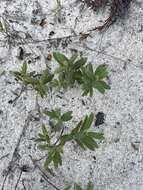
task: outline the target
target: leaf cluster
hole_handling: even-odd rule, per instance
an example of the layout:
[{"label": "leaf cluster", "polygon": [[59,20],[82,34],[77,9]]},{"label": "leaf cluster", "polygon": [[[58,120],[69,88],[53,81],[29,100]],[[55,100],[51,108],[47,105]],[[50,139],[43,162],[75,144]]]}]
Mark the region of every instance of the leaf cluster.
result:
[{"label": "leaf cluster", "polygon": [[83,95],[91,94],[89,95],[92,96],[93,94],[93,89],[97,89],[100,93],[104,94],[105,92],[105,90],[109,90],[110,88],[110,86],[106,83],[104,79],[106,78],[108,74],[107,69],[105,64],[104,66],[104,64],[97,67],[95,71],[94,72],[92,64],[88,64],[87,67],[83,67],[82,70],[82,88],[84,92]]},{"label": "leaf cluster", "polygon": [[23,81],[24,85],[29,85],[34,89],[39,92],[42,98],[47,95],[48,88],[46,83],[50,83],[50,86],[54,88],[62,89],[66,89],[71,88],[75,86],[75,84],[79,84],[82,87],[83,91],[83,95],[89,95],[87,94],[93,95],[93,89],[97,89],[100,93],[105,93],[105,90],[109,90],[110,89],[109,85],[105,82],[105,78],[106,78],[108,73],[107,70],[106,65],[101,65],[97,67],[95,71],[93,69],[92,64],[87,64],[87,58],[83,57],[79,57],[77,53],[68,58],[63,54],[58,52],[54,52],[53,55],[54,59],[58,62],[59,66],[58,67],[52,74],[47,70],[42,71],[42,73],[38,74],[34,72],[27,72],[27,63],[24,62],[20,71],[15,71],[13,72],[17,80]]},{"label": "leaf cluster", "polygon": [[[93,190],[94,190],[94,186],[92,182],[90,180],[87,185],[86,190]],[[75,183],[74,186],[74,190],[85,190],[85,189],[82,188],[80,184]],[[65,190],[70,190],[71,188],[71,186],[68,186],[63,189]]]},{"label": "leaf cluster", "polygon": [[[92,132],[89,130],[92,125],[93,119],[94,117],[92,112],[88,117],[88,115],[75,126],[68,134],[64,134],[64,126],[61,130],[60,134],[57,139],[55,143],[52,143],[52,135],[50,138],[48,130],[46,128],[44,124],[42,127],[42,132],[38,134],[38,136],[35,140],[35,142],[39,144],[38,147],[39,148],[43,150],[47,151],[48,155],[45,162],[45,167],[48,167],[50,163],[53,163],[56,169],[59,165],[63,164],[62,163],[62,159],[63,149],[65,144],[70,141],[75,141],[79,146],[85,150],[86,149],[95,150],[95,148],[98,148],[98,144],[97,144],[96,140],[103,140],[103,134],[94,132]],[[63,114],[61,114],[61,111],[57,109],[46,113],[49,117],[56,120],[57,122],[57,119],[63,122],[69,121],[72,118],[71,113],[73,112],[67,112]]]},{"label": "leaf cluster", "polygon": [[58,131],[60,131],[63,127],[65,122],[66,122],[72,119],[72,111],[69,111],[62,114],[61,111],[61,109],[60,108],[56,108],[50,111],[45,110],[44,112],[48,117],[49,115],[50,123],[51,127],[52,125],[53,130],[57,132]]},{"label": "leaf cluster", "polygon": [[48,157],[47,157],[45,162],[44,165],[47,168],[50,163],[53,162],[53,163],[56,169],[57,168],[59,164],[60,166],[62,163],[61,154],[63,153],[62,148],[62,146],[54,144],[51,143],[51,139],[46,128],[44,124],[42,126],[42,132],[38,134],[38,138],[34,140],[36,141],[34,142],[41,143],[38,146],[38,148],[45,151],[45,150],[48,151]]},{"label": "leaf cluster", "polygon": [[[110,88],[105,81],[106,76],[107,78],[107,69],[105,65],[99,65],[94,72],[92,65],[87,63],[87,58],[79,56],[75,54],[68,58],[65,55],[58,52],[54,52],[53,55],[54,59],[58,62],[58,68],[51,74],[48,69],[44,70],[40,73],[32,72],[28,72],[27,64],[25,61],[23,64],[20,71],[14,71],[13,73],[16,79],[22,82],[26,87],[30,87],[38,92],[43,99],[47,94],[49,87],[57,87],[60,89],[66,89],[74,87],[74,85],[78,84],[82,87],[83,91],[83,95],[93,95],[93,89],[97,89],[101,93],[103,93]],[[49,123],[50,127],[48,129],[43,123],[42,129],[35,141],[38,144],[38,148],[46,152],[46,159],[44,163],[45,168],[48,168],[51,163],[56,168],[62,164],[62,156],[64,149],[65,144],[70,141],[74,141],[78,145],[84,150],[88,149],[94,151],[98,146],[97,140],[98,141],[104,140],[103,134],[91,131],[91,127],[94,119],[93,113],[86,115],[84,119],[82,120],[74,127],[67,133],[65,133],[65,123],[72,119],[72,111],[70,111],[63,113],[60,108],[56,108],[49,111],[44,109],[44,114],[49,117]],[[86,190],[93,190],[93,185],[90,181],[87,185]],[[83,188],[78,184],[74,184],[74,190],[83,190]],[[70,186],[65,188],[65,190],[72,188]],[[0,23],[0,29],[2,28],[1,21]]]},{"label": "leaf cluster", "polygon": [[81,120],[71,132],[70,134],[62,136],[62,140],[66,142],[72,140],[74,140],[83,150],[84,148],[84,150],[88,148],[89,149],[93,151],[96,149],[94,148],[98,148],[98,144],[97,144],[96,140],[102,140],[104,139],[103,134],[89,131],[90,128],[93,122],[94,116],[92,112],[89,116],[87,115],[83,121]]},{"label": "leaf cluster", "polygon": [[75,54],[69,58],[68,59],[65,55],[58,52],[54,52],[53,55],[56,61],[58,62],[59,66],[55,71],[55,75],[56,74],[58,75],[58,79],[55,79],[54,82],[55,86],[57,86],[64,89],[71,88],[74,86],[76,82],[79,83],[80,83],[81,77],[81,68],[86,64],[87,60],[87,58],[77,56],[79,55],[77,54]]},{"label": "leaf cluster", "polygon": [[28,72],[27,69],[27,64],[25,61],[22,66],[20,71],[14,71],[13,73],[16,79],[20,81],[22,81],[25,86],[29,86],[31,87],[39,93],[42,98],[46,95],[47,95],[48,88],[47,84],[52,81],[52,80],[54,76],[52,74],[51,75],[47,69],[42,72],[41,74],[35,73],[35,71],[33,72]]},{"label": "leaf cluster", "polygon": [[97,89],[101,94],[105,93],[105,90],[109,90],[110,88],[108,84],[106,83],[104,79],[106,78],[108,74],[106,65],[104,65],[104,64],[97,67],[95,71],[94,72],[92,64],[87,64],[87,58],[84,58],[82,57],[78,59],[78,54],[73,55],[69,60],[65,55],[64,55],[60,53],[56,52],[58,53],[53,53],[53,55],[55,59],[59,64],[59,66],[57,70],[56,69],[55,74],[58,74],[58,79],[55,79],[54,81],[54,85],[60,87],[58,88],[62,88],[66,89],[69,87],[73,87],[76,82],[81,85],[84,92],[83,91],[83,95],[88,95],[89,93],[91,97],[93,94],[93,89]]}]

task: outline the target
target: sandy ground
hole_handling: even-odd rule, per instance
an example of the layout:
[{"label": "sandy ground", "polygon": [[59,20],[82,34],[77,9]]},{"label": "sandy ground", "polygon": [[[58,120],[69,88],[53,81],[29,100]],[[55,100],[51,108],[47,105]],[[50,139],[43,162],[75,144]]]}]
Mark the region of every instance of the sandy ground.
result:
[{"label": "sandy ground", "polygon": [[[78,36],[80,32],[85,32],[95,26],[100,25],[108,15],[108,10],[102,11],[95,13],[88,9],[82,9],[81,4],[76,5],[74,0],[70,1],[66,0],[62,0],[62,9],[55,11],[57,1],[45,0],[38,1],[34,0],[1,0],[0,5],[0,11],[1,21],[6,20],[9,24],[8,34],[12,37],[9,42],[5,37],[6,33],[0,33],[0,143],[0,189],[4,183],[4,190],[14,190],[22,167],[25,166],[27,170],[23,172],[17,187],[18,190],[51,190],[55,189],[42,177],[40,170],[44,171],[49,178],[49,180],[62,190],[64,185],[76,182],[86,185],[89,179],[94,182],[95,190],[143,190],[143,100],[143,5],[142,0],[136,0],[132,2],[128,14],[125,19],[119,20],[104,33],[93,32],[91,37],[81,41]],[[23,92],[20,97],[13,102],[16,97],[16,93],[20,94],[21,85],[16,82],[10,71],[16,70],[20,68],[23,62],[18,59],[20,47],[24,48],[24,59],[29,62],[29,70],[35,70],[39,71],[45,68],[49,64],[53,69],[55,66],[55,62],[49,63],[47,59],[48,54],[56,50],[61,51],[70,56],[73,50],[83,51],[83,55],[87,56],[94,66],[105,63],[108,67],[109,73],[109,82],[111,86],[111,90],[104,95],[102,95],[95,91],[93,97],[81,97],[81,89],[74,89],[60,94],[61,98],[56,94],[51,97],[51,94],[45,99],[38,98],[34,91]],[[102,111],[105,115],[105,123],[97,128],[93,125],[93,129],[104,133],[106,139],[95,152],[88,151],[84,152],[78,147],[72,144],[68,144],[65,148],[63,159],[63,165],[56,170],[53,177],[43,169],[42,162],[36,162],[36,168],[30,158],[37,159],[45,154],[37,149],[32,139],[36,136],[40,129],[41,124],[47,122],[45,118],[40,118],[38,111],[38,104],[43,108],[61,107],[62,111],[72,110],[75,121],[79,121],[87,113],[94,112],[95,114]],[[40,26],[42,19],[46,19],[44,26]],[[74,36],[69,39],[68,36]]]}]

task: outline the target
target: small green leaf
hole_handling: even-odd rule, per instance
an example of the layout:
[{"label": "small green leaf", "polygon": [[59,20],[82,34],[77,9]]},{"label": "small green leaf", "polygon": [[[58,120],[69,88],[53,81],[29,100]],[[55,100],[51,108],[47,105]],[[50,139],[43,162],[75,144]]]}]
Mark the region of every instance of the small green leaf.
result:
[{"label": "small green leaf", "polygon": [[92,113],[88,116],[90,117],[86,116],[82,125],[81,131],[85,131],[89,129],[90,128],[94,118],[94,114]]},{"label": "small green leaf", "polygon": [[64,190],[70,190],[71,189],[71,185],[69,185],[65,187]]},{"label": "small green leaf", "polygon": [[38,136],[41,138],[45,138],[44,134],[39,133]]},{"label": "small green leaf", "polygon": [[74,53],[69,60],[69,62],[74,63],[78,57],[78,53]]},{"label": "small green leaf", "polygon": [[52,161],[52,154],[49,153],[47,158],[46,159],[44,163],[44,167],[47,168],[48,168],[49,165]]},{"label": "small green leaf", "polygon": [[8,30],[7,26],[8,28],[6,21],[2,18],[1,17],[0,26],[0,32],[7,32],[7,28]]},{"label": "small green leaf", "polygon": [[44,150],[48,150],[48,145],[46,144],[42,144],[44,145],[38,145],[38,147],[37,145],[38,149]]},{"label": "small green leaf", "polygon": [[101,81],[100,82],[104,88],[104,89],[108,89],[109,91],[110,87],[106,82],[102,81]]},{"label": "small green leaf", "polygon": [[105,64],[101,64],[103,65],[99,65],[95,71],[95,76],[98,77],[99,81],[101,79],[105,79],[103,78],[107,77],[108,71],[107,73],[107,68]]},{"label": "small green leaf", "polygon": [[47,142],[50,143],[50,138],[47,130],[44,124],[42,126],[42,131],[44,135]]},{"label": "small green leaf", "polygon": [[62,66],[63,66],[68,63],[68,59],[65,55],[58,52],[54,52],[53,55],[53,56],[58,63]]},{"label": "small green leaf", "polygon": [[22,81],[25,82],[27,84],[29,84],[33,86],[33,87],[39,83],[39,81],[34,78],[30,77],[32,76],[26,75],[24,80]]},{"label": "small green leaf", "polygon": [[43,97],[47,95],[47,86],[42,84],[43,83],[38,83],[38,85],[37,83],[35,87],[34,85],[34,89],[38,91],[42,98],[45,98]]},{"label": "small green leaf", "polygon": [[43,72],[43,73],[41,77],[41,81],[43,84],[47,84],[49,82],[53,79],[54,75],[48,74],[50,73],[46,70],[44,71]]},{"label": "small green leaf", "polygon": [[110,89],[110,85],[109,87],[104,81],[95,81],[94,86],[97,90],[103,94],[105,93],[105,89]]},{"label": "small green leaf", "polygon": [[90,71],[88,67],[83,67],[82,70],[84,80],[90,81],[89,82],[94,80],[94,76],[91,70]]},{"label": "small green leaf", "polygon": [[76,143],[84,150],[86,150],[86,149],[83,143],[80,139],[75,139]]},{"label": "small green leaf", "polygon": [[87,189],[85,190],[94,190],[94,186],[92,182],[90,180],[87,185]]},{"label": "small green leaf", "polygon": [[70,111],[65,113],[64,113],[61,118],[61,120],[65,122],[66,121],[68,121],[72,119],[72,111]]},{"label": "small green leaf", "polygon": [[90,90],[89,88],[83,88],[84,91],[82,95],[83,96],[89,95],[87,94],[91,91]]},{"label": "small green leaf", "polygon": [[93,73],[93,65],[90,63],[89,63],[86,68],[92,73]]},{"label": "small green leaf", "polygon": [[63,127],[63,122],[59,119],[55,125],[54,124],[53,130],[56,132],[60,131]]},{"label": "small green leaf", "polygon": [[79,131],[80,128],[82,124],[82,122],[81,120],[71,132],[71,136],[75,136]]},{"label": "small green leaf", "polygon": [[45,138],[38,138],[33,141],[38,143],[39,142],[45,142]]},{"label": "small green leaf", "polygon": [[72,136],[67,134],[68,135],[63,135],[61,138],[61,144],[63,145],[67,142],[72,140],[73,139]]},{"label": "small green leaf", "polygon": [[98,146],[96,142],[90,137],[89,136],[85,136],[82,140],[82,141],[86,147],[93,151],[96,149],[94,148],[98,148]]},{"label": "small green leaf", "polygon": [[79,184],[75,183],[74,188],[74,190],[83,190]]},{"label": "small green leaf", "polygon": [[60,117],[61,111],[60,109],[54,109],[56,110],[48,111],[45,110],[44,113],[50,117],[50,119],[58,119]]},{"label": "small green leaf", "polygon": [[22,81],[23,79],[21,73],[16,71],[13,71],[13,73],[17,80],[18,80]]},{"label": "small green leaf", "polygon": [[87,60],[87,58],[82,58],[84,57],[81,58],[75,62],[74,67],[73,66],[74,70],[76,70],[80,68],[84,65],[86,64]]},{"label": "small green leaf", "polygon": [[58,165],[62,165],[62,161],[61,156],[59,152],[55,151],[55,153],[53,157],[53,160],[55,168],[59,167],[58,166]]},{"label": "small green leaf", "polygon": [[101,133],[92,132],[88,132],[87,135],[93,138],[100,140],[104,140],[104,135]]},{"label": "small green leaf", "polygon": [[1,20],[0,23],[0,32],[3,31],[3,26]]},{"label": "small green leaf", "polygon": [[22,66],[22,74],[26,74],[27,72],[27,63],[25,61]]},{"label": "small green leaf", "polygon": [[42,131],[44,135],[48,135],[48,132],[44,124],[42,124]]}]

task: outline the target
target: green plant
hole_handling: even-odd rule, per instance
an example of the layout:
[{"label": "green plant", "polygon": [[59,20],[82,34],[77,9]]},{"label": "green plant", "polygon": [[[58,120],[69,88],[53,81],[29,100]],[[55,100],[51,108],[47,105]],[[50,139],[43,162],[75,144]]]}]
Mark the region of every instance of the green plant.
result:
[{"label": "green plant", "polygon": [[65,55],[58,52],[54,52],[53,55],[56,61],[58,62],[59,66],[54,72],[54,74],[51,74],[47,69],[43,71],[39,74],[34,72],[27,72],[27,63],[24,62],[21,71],[15,71],[13,72],[17,80],[19,80],[23,82],[25,86],[29,85],[34,89],[39,92],[42,98],[47,95],[48,86],[47,85],[49,82],[51,87],[56,87],[59,89],[63,88],[64,89],[73,88],[76,83],[80,85],[82,87],[83,91],[83,95],[88,95],[89,93],[91,97],[93,94],[93,89],[97,89],[100,93],[105,93],[105,89],[106,90],[110,89],[110,87],[105,81],[106,78],[108,74],[106,65],[99,65],[94,72],[92,64],[87,64],[87,58],[83,57],[79,57],[77,53],[68,58]]},{"label": "green plant", "polygon": [[57,74],[59,78],[54,80],[54,85],[64,89],[71,88],[74,86],[75,82],[76,82],[80,83],[81,77],[81,68],[86,64],[87,60],[87,58],[79,57],[78,54],[75,54],[69,58],[68,59],[65,55],[58,52],[54,52],[53,55],[56,61],[58,62],[59,66],[55,71],[55,74]]},{"label": "green plant", "polygon": [[[89,181],[87,185],[86,190],[93,190],[94,187],[93,186],[92,182]],[[84,190],[79,184],[75,184],[74,189],[75,190]]]},{"label": "green plant", "polygon": [[14,75],[17,80],[22,81],[25,86],[29,86],[36,90],[39,93],[42,98],[47,95],[48,88],[47,84],[53,79],[54,75],[50,74],[50,73],[47,69],[43,71],[39,74],[40,73],[35,73],[35,71],[33,72],[28,72],[27,69],[27,64],[25,61],[22,66],[20,71],[13,71],[13,73]]},{"label": "green plant", "polygon": [[64,123],[72,119],[72,111],[68,111],[68,112],[62,114],[61,111],[61,109],[60,108],[56,108],[50,111],[45,110],[44,112],[48,117],[49,115],[50,120],[50,124],[51,124],[53,130],[55,131],[59,131],[64,127]]},{"label": "green plant", "polygon": [[[93,93],[93,89],[97,89],[99,92],[104,93],[106,89],[110,89],[109,85],[105,81],[107,74],[107,70],[106,65],[99,65],[94,72],[91,64],[87,64],[87,58],[75,54],[68,58],[62,53],[54,52],[53,55],[59,66],[52,75],[47,69],[40,73],[32,72],[28,72],[27,64],[25,61],[23,64],[20,71],[14,71],[13,73],[16,79],[17,80],[22,82],[25,87],[30,87],[38,92],[43,99],[47,94],[49,87],[56,87],[64,89],[72,88],[75,84],[79,84],[83,90],[83,95],[88,95],[89,93],[91,97]],[[46,152],[44,165],[47,169],[51,163],[56,168],[62,164],[62,155],[64,152],[64,147],[68,142],[73,141],[78,145],[84,150],[88,149],[94,151],[98,146],[97,140],[98,141],[104,140],[104,134],[91,131],[90,129],[92,125],[94,118],[93,113],[86,115],[84,119],[79,122],[76,126],[72,128],[66,133],[65,130],[65,124],[72,119],[72,111],[62,113],[60,108],[56,108],[49,111],[44,109],[44,114],[49,117],[49,123],[50,127],[46,127],[43,123],[42,130],[35,139],[35,141],[38,145],[37,147],[42,150]],[[74,190],[83,190],[83,188],[78,184],[74,184]],[[90,181],[85,190],[93,190],[93,185]],[[64,189],[67,190],[71,188],[71,186],[69,186]],[[1,22],[0,24],[0,28],[2,28]]]},{"label": "green plant", "polygon": [[93,151],[96,149],[94,148],[98,148],[98,144],[97,144],[96,140],[102,140],[104,139],[103,134],[89,131],[90,128],[92,124],[94,117],[93,113],[92,112],[89,116],[87,115],[84,120],[81,120],[76,126],[73,130],[71,130],[70,134],[64,135],[60,138],[62,138],[62,141],[66,142],[72,140],[74,140],[80,147],[84,149],[84,150],[88,148],[89,149]]},{"label": "green plant", "polygon": [[[92,182],[90,180],[87,185],[86,190],[93,190],[94,188],[94,186]],[[74,188],[72,189],[77,190],[84,190],[81,186],[80,184],[75,183],[74,186]],[[71,186],[68,186],[63,189],[65,190],[70,190],[71,188]]]},{"label": "green plant", "polygon": [[0,18],[0,32],[2,32],[6,33],[8,28],[7,22],[5,21],[6,20],[1,17]]},{"label": "green plant", "polygon": [[57,145],[58,142],[53,144],[52,143],[50,137],[46,128],[44,124],[42,126],[42,133],[40,133],[39,132],[38,137],[39,138],[35,139],[35,142],[39,143],[44,142],[44,144],[37,145],[39,149],[48,151],[48,157],[47,157],[45,162],[44,165],[47,168],[50,163],[53,162],[55,167],[55,168],[59,167],[57,166],[62,164],[61,154],[63,153],[62,147],[63,148],[60,144]]},{"label": "green plant", "polygon": [[57,80],[56,78],[53,82],[53,86],[59,86],[57,87],[66,89],[68,88],[72,88],[76,82],[81,85],[84,92],[83,91],[83,95],[88,95],[89,93],[91,97],[93,94],[93,90],[94,88],[98,90],[101,93],[105,93],[105,89],[106,90],[110,89],[109,85],[106,83],[104,79],[106,78],[108,74],[106,65],[101,65],[97,67],[95,71],[93,71],[93,69],[92,64],[86,64],[87,62],[87,58],[83,58],[83,57],[78,58],[78,56],[79,55],[75,54],[69,59],[64,55],[60,53],[56,52],[53,55],[55,59],[59,64],[60,66],[56,69],[55,74],[59,75]]},{"label": "green plant", "polygon": [[93,71],[93,69],[92,64],[88,64],[86,67],[82,67],[82,88],[84,92],[83,95],[88,95],[89,93],[91,97],[93,94],[93,90],[94,88],[98,90],[100,93],[104,94],[106,89],[107,90],[110,89],[110,86],[106,83],[104,79],[106,78],[108,74],[107,70],[106,65],[101,65],[97,67],[95,71]]},{"label": "green plant", "polygon": [[4,31],[3,30],[3,25],[1,21],[0,22],[0,32]]},{"label": "green plant", "polygon": [[[48,154],[48,155],[44,164],[45,167],[48,167],[50,163],[54,162],[53,163],[56,169],[59,165],[63,164],[62,163],[62,159],[63,149],[65,144],[70,141],[75,141],[80,147],[84,149],[84,150],[88,148],[88,149],[93,150],[98,147],[96,140],[103,140],[103,134],[89,131],[90,126],[91,127],[93,120],[93,113],[92,113],[88,116],[86,116],[84,120],[79,122],[76,127],[67,134],[64,134],[64,126],[62,129],[60,134],[55,142],[53,144],[53,138],[57,137],[57,134],[51,135],[51,138],[48,131],[44,124],[43,126],[42,124],[42,133],[39,133],[37,138],[35,140],[36,143],[41,143],[37,146],[42,150],[46,150]],[[71,112],[67,112],[60,117],[66,118],[63,120],[70,120],[71,118]],[[57,120],[57,115],[56,117],[55,112],[52,111],[47,114],[49,115],[50,113],[50,117],[56,118]]]}]

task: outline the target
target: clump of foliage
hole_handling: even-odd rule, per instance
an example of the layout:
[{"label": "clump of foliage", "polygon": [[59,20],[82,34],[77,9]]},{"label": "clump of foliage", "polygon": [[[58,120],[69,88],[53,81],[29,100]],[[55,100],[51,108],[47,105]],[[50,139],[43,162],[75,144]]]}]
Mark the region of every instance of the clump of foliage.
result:
[{"label": "clump of foliage", "polygon": [[61,88],[61,87],[64,88],[73,87],[76,82],[81,85],[84,92],[83,95],[88,95],[89,93],[91,97],[93,94],[93,89],[97,89],[99,92],[104,93],[106,92],[104,91],[110,89],[110,88],[104,80],[107,76],[108,74],[106,65],[102,65],[98,66],[96,70],[94,72],[93,69],[92,64],[87,64],[87,58],[84,58],[82,57],[78,59],[78,55],[76,54],[74,55],[69,59],[64,55],[60,53],[55,53],[53,54],[55,59],[59,64],[60,65],[58,69],[54,72],[57,74],[58,74],[58,80],[54,80],[54,83]]},{"label": "clump of foliage", "polygon": [[[92,182],[90,180],[87,185],[86,190],[88,190],[93,190],[94,188],[94,186]],[[74,190],[85,190],[85,189],[82,188],[80,184],[75,183],[74,186]],[[71,188],[71,186],[67,186],[67,187],[63,189],[65,190],[70,190]]]},{"label": "clump of foliage", "polygon": [[89,64],[89,65],[86,66],[88,67],[83,67],[82,70],[82,83],[81,83],[83,91],[84,91],[83,95],[87,95],[89,93],[91,97],[93,94],[93,90],[94,88],[98,90],[100,93],[104,94],[105,92],[105,90],[109,90],[110,88],[110,86],[106,83],[104,79],[107,77],[108,73],[106,67],[106,65],[102,65],[98,66],[96,70],[94,72],[92,65],[93,64]]},{"label": "clump of foliage", "polygon": [[110,89],[109,85],[105,82],[105,80],[108,74],[106,65],[99,65],[94,72],[92,65],[87,63],[87,58],[85,57],[80,56],[77,54],[72,55],[69,59],[63,54],[58,52],[54,52],[53,55],[54,59],[58,62],[59,65],[57,69],[52,73],[51,73],[47,70],[42,71],[39,75],[39,73],[31,72],[27,72],[27,63],[24,62],[22,67],[20,71],[15,71],[13,72],[17,80],[19,80],[23,82],[25,86],[30,86],[34,89],[40,94],[42,98],[47,95],[48,87],[47,83],[48,85],[49,83],[51,87],[61,89],[66,89],[74,87],[77,84],[82,87],[83,91],[83,95],[88,95],[89,93],[91,97],[93,94],[93,89],[97,89],[100,93],[105,93],[105,90],[109,90]]},{"label": "clump of foliage", "polygon": [[[62,164],[62,156],[64,147],[67,142],[72,141],[76,142],[80,147],[84,150],[88,149],[94,151],[96,147],[97,149],[98,147],[97,140],[100,141],[104,139],[103,134],[95,132],[92,132],[90,129],[92,125],[94,117],[93,113],[91,113],[88,117],[88,115],[75,126],[68,134],[64,134],[64,126],[61,127],[63,127],[61,130],[60,134],[58,135],[54,133],[54,137],[58,136],[57,140],[53,143],[52,144],[53,136],[53,135],[50,136],[48,131],[45,125],[43,123],[42,128],[42,132],[38,134],[38,137],[34,140],[39,144],[38,147],[42,150],[47,151],[48,156],[47,157],[44,165],[46,167],[50,166],[48,165],[53,162],[55,168]],[[69,121],[71,118],[71,112],[67,112],[63,114],[59,114],[60,112],[58,111],[58,118],[57,115],[57,109],[56,112],[52,110],[51,112],[48,112],[48,116],[49,116],[57,121],[57,117],[59,121],[59,117],[60,118],[60,122],[67,121]],[[59,131],[58,129],[57,134]]]},{"label": "clump of foliage", "polygon": [[[32,72],[28,72],[27,64],[25,61],[19,71],[14,71],[13,73],[16,79],[17,80],[22,82],[25,87],[30,87],[38,92],[43,99],[47,94],[49,88],[67,89],[73,87],[77,85],[81,86],[83,91],[83,95],[93,95],[93,89],[97,89],[101,93],[105,93],[105,90],[111,89],[106,82],[106,78],[108,73],[106,65],[100,65],[94,70],[91,63],[87,63],[87,58],[80,56],[77,54],[72,55],[70,58],[67,57],[63,54],[58,52],[54,52],[53,55],[59,66],[53,73],[46,69],[40,73]],[[50,111],[46,109],[42,112],[49,118],[49,127],[43,124],[42,129],[38,136],[35,140],[39,149],[46,151],[46,157],[44,164],[45,168],[48,168],[51,163],[56,168],[62,164],[62,157],[66,143],[72,141],[85,150],[90,149],[88,150],[94,151],[98,146],[98,142],[104,139],[103,133],[92,132],[91,128],[94,118],[93,112],[92,114],[84,116],[86,117],[80,121],[74,126],[68,129],[68,132],[65,132],[67,122],[72,121],[72,111],[70,111],[63,113],[60,108],[55,108]],[[87,185],[86,190],[93,190],[93,185],[90,181]],[[74,184],[74,190],[83,190],[83,188],[78,184]],[[71,186],[64,188],[67,190],[71,188]]]},{"label": "clump of foliage", "polygon": [[39,74],[34,72],[28,72],[27,69],[27,64],[28,63],[24,62],[20,71],[14,71],[13,73],[16,79],[20,81],[22,81],[25,86],[29,86],[33,88],[32,89],[36,90],[40,95],[43,98],[46,94],[47,96],[47,92],[48,88],[47,84],[53,79],[54,75],[51,74],[47,69],[43,71]]},{"label": "clump of foliage", "polygon": [[64,124],[64,123],[72,119],[72,111],[68,111],[68,112],[62,114],[61,111],[61,109],[60,108],[56,108],[50,111],[45,110],[44,112],[48,117],[49,115],[50,120],[50,124],[52,128],[52,131],[56,131],[57,132],[61,130],[62,128],[63,130]]},{"label": "clump of foliage", "polygon": [[55,75],[56,74],[58,75],[58,79],[55,79],[54,82],[55,86],[57,86],[64,89],[70,88],[74,86],[75,82],[80,83],[81,77],[82,71],[81,73],[81,68],[86,64],[87,60],[87,58],[77,56],[79,55],[77,54],[75,54],[69,58],[68,58],[64,55],[63,54],[58,52],[54,52],[53,55],[56,61],[58,62],[59,66],[55,71]]},{"label": "clump of foliage", "polygon": [[[58,52],[54,52],[53,56],[59,66],[53,73],[46,69],[40,73],[32,72],[28,72],[27,64],[25,61],[19,71],[14,71],[13,73],[16,79],[17,80],[22,82],[25,87],[30,87],[38,92],[43,99],[47,94],[49,87],[61,89],[66,89],[71,88],[77,85],[81,86],[83,91],[83,95],[93,95],[93,89],[97,89],[101,93],[105,93],[105,90],[111,89],[108,85],[105,80],[108,74],[106,65],[100,65],[94,70],[91,63],[87,63],[87,58],[80,56],[77,54],[72,55],[70,58],[67,57],[63,54]],[[46,127],[43,123],[42,129],[35,141],[40,149],[47,152],[47,156],[44,165],[47,169],[52,162],[55,168],[62,164],[62,155],[64,151],[64,147],[68,142],[73,141],[78,145],[84,150],[88,149],[94,151],[98,146],[98,141],[104,140],[103,134],[91,131],[90,129],[92,125],[94,118],[93,113],[86,115],[84,119],[78,122],[77,125],[69,129],[68,133],[65,132],[66,123],[72,119],[72,111],[70,111],[63,113],[60,108],[56,108],[49,111],[46,108],[43,113],[49,117],[49,127]],[[75,184],[74,190],[82,189],[79,184]],[[87,189],[91,188],[90,184],[88,184]]]},{"label": "clump of foliage", "polygon": [[85,119],[80,121],[73,130],[71,130],[70,134],[66,135],[65,134],[62,138],[66,141],[70,140],[74,140],[81,148],[85,150],[88,149],[92,150],[92,151],[96,150],[94,149],[99,147],[98,146],[96,140],[103,140],[103,134],[89,131],[90,128],[92,124],[94,117],[93,113],[89,114],[91,115],[85,117]]},{"label": "clump of foliage", "polygon": [[51,162],[53,162],[56,169],[57,168],[59,164],[60,166],[62,163],[61,155],[63,152],[63,146],[61,146],[61,143],[57,144],[59,142],[52,144],[51,139],[48,132],[46,127],[44,126],[46,125],[42,125],[42,132],[38,134],[38,138],[34,140],[36,141],[34,142],[40,143],[40,145],[38,145],[38,147],[39,149],[44,150],[48,152],[48,156],[44,164],[45,167],[47,168]]}]

